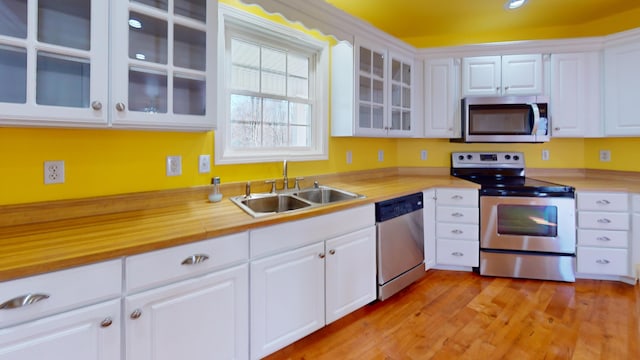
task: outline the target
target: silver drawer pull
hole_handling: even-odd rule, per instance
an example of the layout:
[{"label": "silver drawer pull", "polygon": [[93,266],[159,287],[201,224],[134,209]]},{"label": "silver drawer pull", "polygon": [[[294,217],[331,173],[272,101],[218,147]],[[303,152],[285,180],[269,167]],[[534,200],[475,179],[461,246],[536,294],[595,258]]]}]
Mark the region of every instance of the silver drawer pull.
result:
[{"label": "silver drawer pull", "polygon": [[459,195],[454,195],[450,198],[454,200],[459,200],[463,199],[463,196]]},{"label": "silver drawer pull", "polygon": [[193,265],[201,263],[208,260],[209,256],[205,254],[197,254],[190,256],[183,260],[181,264],[184,265]]},{"label": "silver drawer pull", "polygon": [[450,254],[457,257],[461,257],[465,255],[464,254],[460,252],[456,252],[458,251],[452,253]]},{"label": "silver drawer pull", "polygon": [[455,229],[451,231],[451,233],[456,234],[462,234],[463,232],[464,231],[457,229]]},{"label": "silver drawer pull", "polygon": [[612,240],[609,237],[605,236],[599,236],[601,237],[597,237],[596,240],[600,241],[604,241],[607,242]]},{"label": "silver drawer pull", "polygon": [[610,220],[606,218],[601,218],[603,219],[598,219],[597,222],[603,224],[607,224],[611,223],[611,220]]},{"label": "silver drawer pull", "polygon": [[610,201],[609,201],[605,199],[601,200],[599,200],[595,202],[599,205],[606,205],[610,204]]},{"label": "silver drawer pull", "polygon": [[600,259],[596,260],[596,263],[600,264],[605,265],[610,263],[610,261],[606,259]]},{"label": "silver drawer pull", "polygon": [[136,309],[130,314],[130,318],[135,320],[140,318],[142,314],[142,311],[140,309]]},{"label": "silver drawer pull", "polygon": [[452,217],[456,217],[459,218],[464,216],[464,214],[457,212],[451,214]]},{"label": "silver drawer pull", "polygon": [[30,305],[49,298],[50,296],[46,294],[28,294],[16,297],[5,302],[0,305],[0,310],[6,309],[7,310],[19,308]]}]

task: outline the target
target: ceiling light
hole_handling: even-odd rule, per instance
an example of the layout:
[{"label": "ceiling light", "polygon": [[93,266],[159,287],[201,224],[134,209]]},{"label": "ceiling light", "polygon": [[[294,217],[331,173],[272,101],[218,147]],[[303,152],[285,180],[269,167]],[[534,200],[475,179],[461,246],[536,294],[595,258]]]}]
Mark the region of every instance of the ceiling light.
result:
[{"label": "ceiling light", "polygon": [[519,8],[525,4],[527,0],[509,0],[504,4],[505,9],[509,10],[513,10]]},{"label": "ceiling light", "polygon": [[140,29],[142,28],[142,24],[139,20],[131,18],[128,21],[129,26],[136,29]]}]

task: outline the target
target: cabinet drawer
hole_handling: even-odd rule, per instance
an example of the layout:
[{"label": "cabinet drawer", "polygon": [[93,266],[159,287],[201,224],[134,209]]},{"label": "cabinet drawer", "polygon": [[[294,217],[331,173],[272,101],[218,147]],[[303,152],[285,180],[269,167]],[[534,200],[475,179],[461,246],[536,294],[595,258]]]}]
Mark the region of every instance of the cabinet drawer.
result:
[{"label": "cabinet drawer", "polygon": [[448,205],[459,206],[478,207],[478,191],[474,189],[453,189],[447,188],[441,189],[436,189],[437,205]]},{"label": "cabinet drawer", "polygon": [[629,211],[629,201],[627,193],[613,193],[591,192],[577,192],[577,204],[578,210],[615,211]]},{"label": "cabinet drawer", "polygon": [[580,229],[578,231],[578,245],[585,246],[607,247],[622,248],[628,248],[628,239],[629,233],[626,231],[602,230]]},{"label": "cabinet drawer", "polygon": [[[42,317],[99,302],[103,300],[120,297],[122,286],[122,263],[120,259],[106,262],[89,265],[0,283],[0,304],[6,304],[6,308],[0,309],[0,328],[10,325]],[[29,298],[41,300],[29,303]],[[17,306],[21,303],[27,303],[27,305]]]},{"label": "cabinet drawer", "polygon": [[439,206],[436,213],[437,221],[442,222],[440,221],[449,222],[462,223],[479,224],[479,209],[476,207],[453,207]]},{"label": "cabinet drawer", "polygon": [[615,230],[629,230],[630,226],[630,219],[628,213],[602,212],[590,212],[580,211],[578,214],[578,223],[580,228],[602,229]]},{"label": "cabinet drawer", "polygon": [[166,249],[151,252],[126,258],[126,292],[133,292],[201,274],[248,260],[249,253],[248,244],[248,233],[244,232]]},{"label": "cabinet drawer", "polygon": [[437,262],[438,265],[452,265],[477,267],[479,264],[479,243],[474,241],[444,240],[437,240],[437,246],[436,250]]},{"label": "cabinet drawer", "polygon": [[628,253],[626,249],[601,248],[589,247],[578,247],[577,254],[577,270],[582,273],[608,275],[628,275]]},{"label": "cabinet drawer", "polygon": [[436,235],[438,239],[468,240],[479,241],[479,226],[475,224],[442,223],[438,222],[436,225]]}]

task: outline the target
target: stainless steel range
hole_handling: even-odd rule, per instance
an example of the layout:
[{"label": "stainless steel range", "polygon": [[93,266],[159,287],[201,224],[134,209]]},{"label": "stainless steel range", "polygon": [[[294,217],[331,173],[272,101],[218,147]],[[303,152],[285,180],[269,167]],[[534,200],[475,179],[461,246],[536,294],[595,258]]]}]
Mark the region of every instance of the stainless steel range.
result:
[{"label": "stainless steel range", "polygon": [[452,156],[451,175],[480,184],[480,275],[516,277],[575,282],[576,231],[575,226],[575,188],[567,186],[525,177],[525,167],[524,154],[520,152],[454,152]]}]

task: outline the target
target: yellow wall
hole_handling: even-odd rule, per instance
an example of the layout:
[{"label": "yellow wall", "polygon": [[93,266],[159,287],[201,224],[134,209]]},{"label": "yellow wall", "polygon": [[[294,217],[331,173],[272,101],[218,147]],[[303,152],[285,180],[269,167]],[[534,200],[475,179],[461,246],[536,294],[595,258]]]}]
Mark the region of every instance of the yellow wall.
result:
[{"label": "yellow wall", "polygon": [[[0,128],[0,205],[86,197],[195,186],[209,184],[211,176],[221,176],[222,183],[281,177],[281,163],[213,166],[210,174],[197,174],[198,154],[209,154],[213,157],[214,132],[195,133],[136,131],[104,129],[87,130],[73,129]],[[626,139],[554,139],[546,144],[501,145],[479,144],[455,144],[439,139],[381,139],[331,138],[329,144],[329,160],[293,163],[289,167],[289,177],[401,166],[449,167],[450,151],[501,150],[525,151],[528,167],[569,168],[589,168],[640,171],[640,166],[634,155],[640,147],[638,138]],[[44,160],[65,160],[66,180],[64,184],[43,185],[43,164]],[[182,155],[183,175],[176,177],[166,177],[165,172],[165,159],[166,155]],[[612,161],[608,163],[598,162],[597,152],[604,148],[612,150]],[[550,161],[542,161],[539,154],[542,149],[550,149]],[[353,164],[346,164],[346,151],[352,151]],[[424,149],[428,151],[428,160],[421,161],[419,152]],[[378,149],[386,154],[383,163],[377,160]],[[222,2],[237,3],[229,0]]]}]

